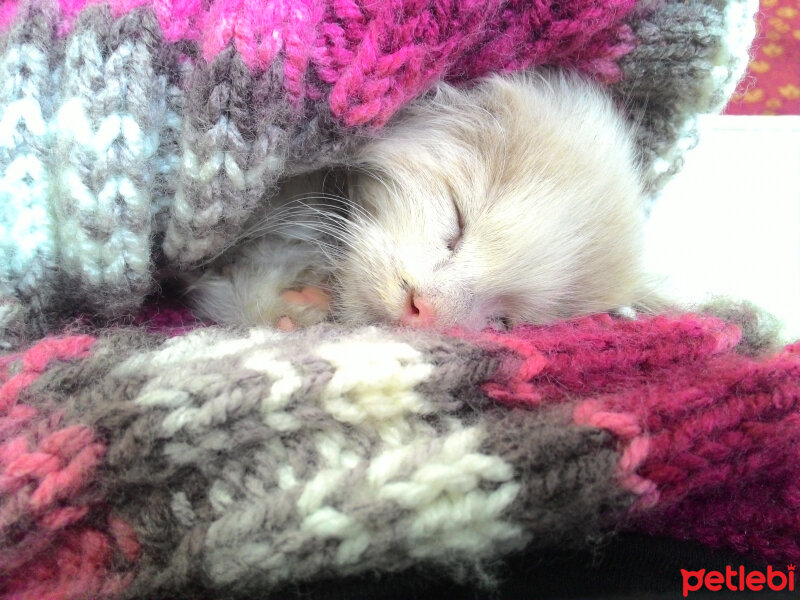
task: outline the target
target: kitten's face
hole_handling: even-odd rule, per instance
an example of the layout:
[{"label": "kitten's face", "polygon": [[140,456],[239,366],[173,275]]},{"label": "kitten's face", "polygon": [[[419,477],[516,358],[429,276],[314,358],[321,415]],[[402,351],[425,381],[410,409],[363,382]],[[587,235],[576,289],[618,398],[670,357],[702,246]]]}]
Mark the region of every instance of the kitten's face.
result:
[{"label": "kitten's face", "polygon": [[345,320],[402,323],[419,326],[479,328],[511,322],[543,322],[622,307],[635,302],[643,291],[639,266],[641,215],[639,184],[632,164],[629,133],[621,125],[609,102],[597,91],[578,80],[495,80],[467,95],[447,89],[439,97],[440,103],[417,111],[388,137],[365,148],[363,162],[370,174],[354,175],[350,188],[353,197],[369,216],[353,216],[353,242],[337,274],[336,308]]}]

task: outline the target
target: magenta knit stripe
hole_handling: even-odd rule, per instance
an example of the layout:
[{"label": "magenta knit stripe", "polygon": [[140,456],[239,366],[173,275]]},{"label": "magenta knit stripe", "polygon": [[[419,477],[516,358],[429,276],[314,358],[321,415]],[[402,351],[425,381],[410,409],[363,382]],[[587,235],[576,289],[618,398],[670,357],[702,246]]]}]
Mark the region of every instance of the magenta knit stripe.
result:
[{"label": "magenta knit stripe", "polygon": [[[516,0],[452,0],[444,2],[425,0],[385,0],[369,3],[346,0],[214,0],[108,0],[113,15],[120,16],[139,6],[150,6],[158,19],[166,42],[191,41],[198,44],[205,60],[212,61],[223,49],[233,44],[251,71],[266,70],[278,55],[282,56],[286,90],[296,103],[305,98],[317,100],[324,91],[310,86],[311,74],[329,86],[331,111],[347,125],[381,125],[402,105],[439,79],[466,80],[492,72],[517,70],[544,63],[578,68],[610,83],[621,76],[615,60],[635,48],[631,30],[622,22],[634,6],[636,0],[573,0],[567,2]],[[60,34],[67,35],[79,11],[98,0],[57,0],[61,10]],[[0,0],[0,31],[10,26],[19,0]]]}]

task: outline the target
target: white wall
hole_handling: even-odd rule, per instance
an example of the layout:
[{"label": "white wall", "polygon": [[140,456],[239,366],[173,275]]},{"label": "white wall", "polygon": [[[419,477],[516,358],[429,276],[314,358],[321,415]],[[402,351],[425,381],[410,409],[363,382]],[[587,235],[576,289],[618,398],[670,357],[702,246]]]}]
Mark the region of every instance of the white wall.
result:
[{"label": "white wall", "polygon": [[682,302],[700,302],[714,295],[747,299],[766,309],[784,322],[783,338],[787,340],[800,339],[800,116],[702,116],[700,122],[700,144],[687,154],[685,168],[665,189],[653,210],[647,231],[646,263],[650,271],[660,276],[662,293]]}]

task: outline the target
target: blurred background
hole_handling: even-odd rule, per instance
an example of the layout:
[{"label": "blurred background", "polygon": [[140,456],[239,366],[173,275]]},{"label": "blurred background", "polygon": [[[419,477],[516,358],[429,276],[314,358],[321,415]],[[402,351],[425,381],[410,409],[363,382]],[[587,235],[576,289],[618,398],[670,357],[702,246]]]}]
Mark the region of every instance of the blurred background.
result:
[{"label": "blurred background", "polygon": [[684,169],[668,184],[652,211],[647,232],[647,266],[661,284],[661,293],[684,303],[699,303],[717,296],[750,300],[782,320],[784,341],[800,340],[800,13],[797,0],[762,0],[757,21],[758,34],[753,45],[748,72],[723,115],[699,117],[700,142],[686,157]]}]

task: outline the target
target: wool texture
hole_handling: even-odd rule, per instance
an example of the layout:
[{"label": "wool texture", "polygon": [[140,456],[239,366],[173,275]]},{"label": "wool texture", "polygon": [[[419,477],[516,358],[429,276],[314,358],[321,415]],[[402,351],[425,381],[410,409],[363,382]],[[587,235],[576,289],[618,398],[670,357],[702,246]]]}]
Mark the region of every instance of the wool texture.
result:
[{"label": "wool texture", "polygon": [[171,1],[131,0],[1,0],[0,5],[0,211],[0,342],[6,349],[43,335],[77,313],[112,320],[135,313],[155,285],[157,267],[180,268],[198,264],[234,240],[259,203],[267,200],[279,177],[308,169],[346,163],[351,153],[401,109],[442,79],[462,86],[490,73],[549,66],[579,70],[608,85],[639,130],[638,143],[647,189],[653,195],[680,166],[682,154],[693,141],[694,115],[721,107],[743,71],[753,30],[754,0],[696,0],[639,3],[634,0],[572,0],[568,2],[387,0],[382,2],[283,0],[267,3],[256,0]]},{"label": "wool texture", "polygon": [[637,3],[633,0],[508,1],[342,0],[171,0],[0,0],[0,374],[0,598],[57,600],[256,595],[321,579],[420,567],[487,583],[498,560],[521,548],[585,547],[622,528],[684,537],[769,560],[798,560],[800,346],[774,351],[751,317],[744,328],[705,313],[622,320],[602,315],[544,327],[521,326],[509,332],[444,333],[323,325],[290,334],[270,330],[203,327],[179,307],[141,304],[157,286],[156,271],[196,265],[226,246],[283,175],[346,162],[355,148],[439,80],[465,85],[486,74],[550,65],[579,70],[606,84],[636,124],[645,184],[653,195],[680,166],[698,112],[720,108],[744,69],[755,7],[751,0],[695,0]]},{"label": "wool texture", "polygon": [[686,314],[629,320],[602,315],[549,326],[521,326],[508,333],[442,334],[369,328],[344,331],[328,324],[289,335],[261,328],[238,332],[205,326],[170,337],[158,331],[138,327],[44,339],[23,352],[4,355],[0,363],[0,595],[5,598],[132,598],[179,595],[187,589],[221,593],[263,593],[302,582],[369,572],[392,572],[423,565],[457,578],[474,577],[508,553],[523,548],[582,547],[618,528],[672,535],[735,550],[763,560],[796,561],[800,558],[798,512],[800,465],[795,459],[800,438],[800,345],[758,358],[739,353],[740,327],[711,316]]}]

